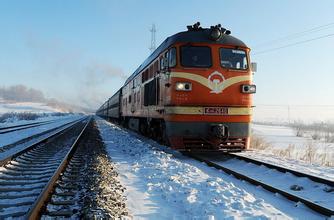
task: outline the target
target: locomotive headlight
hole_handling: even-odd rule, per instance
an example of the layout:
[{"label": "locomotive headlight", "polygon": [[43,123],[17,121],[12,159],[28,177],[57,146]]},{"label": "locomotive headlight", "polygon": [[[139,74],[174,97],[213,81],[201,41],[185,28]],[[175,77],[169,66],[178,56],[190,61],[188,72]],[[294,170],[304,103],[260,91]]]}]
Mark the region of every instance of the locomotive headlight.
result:
[{"label": "locomotive headlight", "polygon": [[253,94],[251,93],[256,93],[256,85],[242,85],[241,88],[241,92],[244,93]]},{"label": "locomotive headlight", "polygon": [[192,89],[192,84],[189,82],[177,82],[175,86],[175,89],[178,91],[191,91]]}]

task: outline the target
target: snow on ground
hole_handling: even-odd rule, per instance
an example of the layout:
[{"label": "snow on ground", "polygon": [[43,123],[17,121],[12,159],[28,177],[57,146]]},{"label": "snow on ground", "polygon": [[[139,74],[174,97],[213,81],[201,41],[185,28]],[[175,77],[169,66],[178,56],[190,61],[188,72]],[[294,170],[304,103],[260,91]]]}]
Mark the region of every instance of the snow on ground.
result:
[{"label": "snow on ground", "polygon": [[252,124],[252,135],[262,139],[267,147],[258,151],[262,154],[273,156],[274,155],[280,158],[287,158],[291,159],[300,160],[313,164],[321,165],[334,166],[334,143],[327,143],[322,141],[316,140],[312,140],[312,138],[306,137],[297,137],[295,132],[292,128],[284,126],[264,125],[256,124]]},{"label": "snow on ground", "polygon": [[60,120],[64,119],[68,117],[78,116],[78,114],[68,114],[64,113],[63,115],[59,115],[51,113],[42,113],[40,117],[39,117],[34,120],[21,120],[16,117],[6,119],[6,122],[0,123],[0,128],[4,127],[8,127],[13,126],[22,125],[39,122],[44,122],[56,120]]},{"label": "snow on ground", "polygon": [[6,119],[4,123],[0,123],[0,127],[6,127],[26,124],[31,123],[49,121],[53,121],[52,123],[30,128],[4,134],[0,134],[0,151],[3,146],[10,144],[23,139],[43,132],[75,120],[83,116],[79,114],[58,115],[53,113],[58,113],[62,111],[42,103],[24,102],[8,102],[0,99],[0,115],[4,113],[12,112],[17,113],[32,113],[37,114],[40,116],[34,120],[19,120],[14,113],[10,118]]},{"label": "snow on ground", "polygon": [[[20,130],[3,134],[0,134],[0,149],[4,146],[34,135],[38,134],[57,127],[80,118],[84,116],[81,115],[68,115],[70,116],[58,117],[57,116],[57,120],[56,120],[51,123],[35,127]],[[30,120],[31,123],[35,122],[34,120]]]},{"label": "snow on ground", "polygon": [[[225,159],[217,158],[210,156],[208,158],[209,160],[242,174],[254,179],[259,180],[263,183],[272,186],[281,190],[300,197],[310,201],[316,201],[318,204],[331,210],[334,210],[334,199],[333,201],[334,192],[327,192],[331,190],[331,186],[315,182],[307,178],[297,177],[290,173],[283,173],[279,171],[263,166],[258,166],[258,165],[241,160],[237,159]],[[303,187],[301,190],[294,190],[290,188],[295,185]]]},{"label": "snow on ground", "polygon": [[121,182],[127,189],[125,193],[127,197],[127,206],[134,219],[298,219],[325,219],[300,204],[296,204],[281,197],[242,181],[197,161],[184,156],[177,152],[165,148],[152,141],[137,137],[131,132],[122,129],[102,119],[96,117],[99,130],[111,158],[118,170]]},{"label": "snow on ground", "polygon": [[[62,129],[65,127],[60,127],[61,126],[79,119],[84,116],[78,115],[72,115],[71,117],[67,117],[58,121],[49,124],[36,127],[22,130],[16,132],[12,132],[4,134],[0,134],[0,161],[7,157],[16,153],[39,141],[56,133]],[[8,148],[4,147],[9,144],[12,144],[16,142],[24,139],[33,135],[37,135],[49,130],[53,129],[58,128],[50,132],[48,132],[32,139],[23,142],[14,146],[14,145]],[[69,124],[65,126],[67,128],[73,124]]]},{"label": "snow on ground", "polygon": [[60,112],[64,112],[60,109],[57,109],[49,106],[44,103],[23,102],[11,102],[11,103],[3,101],[0,100],[0,115],[7,112],[24,112],[43,113],[47,113]]},{"label": "snow on ground", "polygon": [[333,167],[327,167],[319,165],[307,163],[303,161],[299,160],[291,159],[284,158],[266,153],[261,152],[263,151],[253,150],[255,151],[250,151],[239,153],[238,154],[252,158],[257,160],[287,168],[295,170],[316,176],[322,177],[330,180],[334,181],[334,171]]}]

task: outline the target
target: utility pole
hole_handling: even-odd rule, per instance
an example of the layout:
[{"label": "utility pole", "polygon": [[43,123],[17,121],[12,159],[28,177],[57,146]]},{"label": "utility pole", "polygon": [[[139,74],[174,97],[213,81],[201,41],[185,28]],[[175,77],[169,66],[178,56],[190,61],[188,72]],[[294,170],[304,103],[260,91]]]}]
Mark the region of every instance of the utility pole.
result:
[{"label": "utility pole", "polygon": [[152,24],[152,26],[150,30],[151,34],[151,44],[149,48],[152,54],[156,48],[156,29],[155,24]]}]

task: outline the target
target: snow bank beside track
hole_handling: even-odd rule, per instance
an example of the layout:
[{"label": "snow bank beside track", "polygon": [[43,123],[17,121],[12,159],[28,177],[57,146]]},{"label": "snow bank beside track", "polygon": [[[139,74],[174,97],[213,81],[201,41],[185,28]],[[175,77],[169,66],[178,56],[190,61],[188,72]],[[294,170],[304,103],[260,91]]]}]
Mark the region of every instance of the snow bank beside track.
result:
[{"label": "snow bank beside track", "polygon": [[[314,219],[321,219],[320,216],[302,207],[298,207],[293,211],[294,204],[280,197],[276,197],[272,194],[236,179],[206,165],[183,156],[179,153],[175,152],[172,154],[166,153],[157,147],[158,144],[151,144],[136,138],[133,134],[122,129],[101,119],[96,118],[101,135],[109,153],[119,172],[122,184],[127,188],[125,194],[128,200],[127,205],[134,219],[232,219],[237,219],[241,218],[254,219],[287,219],[301,217],[311,217]],[[266,201],[262,198],[271,197]]]}]

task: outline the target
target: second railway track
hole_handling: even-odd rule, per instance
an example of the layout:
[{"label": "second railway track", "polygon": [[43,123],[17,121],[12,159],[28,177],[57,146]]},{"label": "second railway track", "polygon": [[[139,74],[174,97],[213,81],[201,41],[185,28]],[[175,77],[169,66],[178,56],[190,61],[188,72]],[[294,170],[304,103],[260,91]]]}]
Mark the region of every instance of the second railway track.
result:
[{"label": "second railway track", "polygon": [[46,121],[30,123],[18,125],[6,127],[0,127],[0,134],[4,134],[21,130],[32,128],[40,126],[49,124],[57,121],[55,120],[48,120],[50,121]]},{"label": "second railway track", "polygon": [[0,168],[0,219],[15,217],[24,218],[36,217],[36,210],[38,211],[46,198],[48,192],[66,165],[68,160],[75,148],[76,143],[86,128],[90,120],[88,118],[85,120],[81,120],[58,135],[52,137],[46,142],[36,145],[29,150],[17,155]]}]

